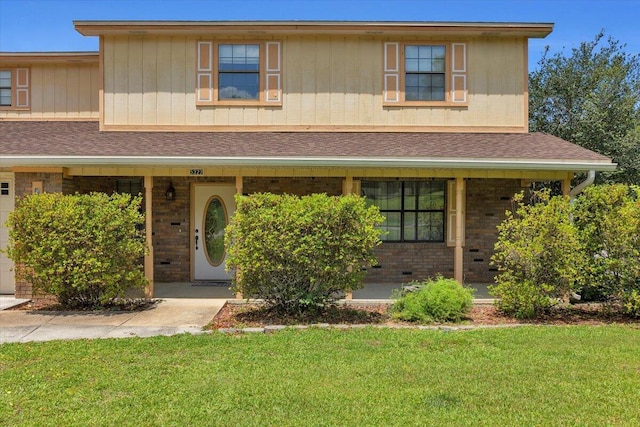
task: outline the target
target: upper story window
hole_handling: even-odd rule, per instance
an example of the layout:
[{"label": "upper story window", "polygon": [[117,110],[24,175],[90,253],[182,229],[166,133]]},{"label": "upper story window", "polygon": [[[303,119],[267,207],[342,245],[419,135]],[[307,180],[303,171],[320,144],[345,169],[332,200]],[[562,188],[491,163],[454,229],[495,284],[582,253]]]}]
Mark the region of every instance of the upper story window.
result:
[{"label": "upper story window", "polygon": [[7,70],[0,70],[0,106],[12,106],[12,84],[11,71]]},{"label": "upper story window", "polygon": [[231,99],[259,99],[260,85],[260,46],[257,44],[220,44],[218,47],[218,100]]},{"label": "upper story window", "polygon": [[410,101],[445,101],[445,46],[439,45],[405,45],[405,100]]},{"label": "upper story window", "polygon": [[383,105],[388,106],[467,106],[467,79],[466,44],[442,42],[432,43],[404,42],[385,42],[384,47],[384,84]]},{"label": "upper story window", "polygon": [[12,69],[0,69],[0,109],[29,109],[29,68],[14,68]]},{"label": "upper story window", "polygon": [[226,105],[230,106],[265,105],[277,106],[282,105],[282,98],[281,81],[282,77],[281,56],[281,43],[276,41],[250,42],[233,42],[197,41],[197,52],[196,105]]}]

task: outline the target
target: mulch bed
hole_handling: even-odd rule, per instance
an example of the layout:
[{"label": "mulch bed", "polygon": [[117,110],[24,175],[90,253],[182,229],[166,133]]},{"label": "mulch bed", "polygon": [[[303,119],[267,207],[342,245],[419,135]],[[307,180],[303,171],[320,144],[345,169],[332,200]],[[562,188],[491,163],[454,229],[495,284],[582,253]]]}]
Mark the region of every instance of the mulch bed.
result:
[{"label": "mulch bed", "polygon": [[133,298],[128,298],[110,302],[102,306],[96,306],[74,307],[70,308],[57,303],[55,299],[36,299],[12,308],[9,310],[34,311],[120,311],[143,311],[155,305],[159,300],[155,299]]},{"label": "mulch bed", "polygon": [[[226,304],[208,325],[209,329],[256,327],[262,327],[272,325],[316,324],[320,323],[337,324],[405,325],[412,324],[393,319],[387,311],[388,306],[383,304],[379,305],[337,306],[315,315],[285,316],[256,304]],[[461,324],[470,325],[502,325],[527,323],[532,324],[565,325],[593,325],[617,323],[634,324],[640,326],[640,320],[613,313],[601,304],[581,304],[554,308],[550,313],[535,320],[527,321],[503,315],[492,305],[481,305],[473,306],[468,316]]]}]

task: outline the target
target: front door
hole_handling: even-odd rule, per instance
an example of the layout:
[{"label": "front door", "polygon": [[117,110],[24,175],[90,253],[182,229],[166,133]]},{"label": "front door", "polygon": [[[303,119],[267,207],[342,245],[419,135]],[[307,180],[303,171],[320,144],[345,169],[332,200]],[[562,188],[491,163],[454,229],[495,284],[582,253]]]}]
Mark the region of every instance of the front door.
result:
[{"label": "front door", "polygon": [[225,271],[225,265],[226,253],[224,247],[224,229],[229,222],[235,211],[235,204],[234,197],[236,190],[234,186],[215,184],[194,184],[193,230],[194,280],[231,280],[231,275]]},{"label": "front door", "polygon": [[[5,226],[9,213],[13,211],[15,206],[14,183],[14,173],[0,173],[0,250],[5,250],[8,243],[9,228]],[[4,252],[0,252],[0,294],[14,294],[15,290],[15,280],[13,268],[13,263]]]}]

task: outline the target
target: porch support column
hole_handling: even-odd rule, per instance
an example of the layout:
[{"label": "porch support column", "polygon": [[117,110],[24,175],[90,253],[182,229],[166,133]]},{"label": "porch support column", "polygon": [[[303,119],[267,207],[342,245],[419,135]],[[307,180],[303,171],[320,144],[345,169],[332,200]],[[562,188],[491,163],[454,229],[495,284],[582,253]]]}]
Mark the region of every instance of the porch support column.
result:
[{"label": "porch support column", "polygon": [[456,204],[456,216],[455,227],[456,231],[455,238],[454,263],[454,279],[461,284],[463,284],[463,237],[463,211],[461,207],[463,206],[464,182],[463,177],[457,177],[456,180],[455,190]]},{"label": "porch support column", "polygon": [[561,181],[562,194],[565,196],[569,196],[571,188],[571,178],[569,178]]},{"label": "porch support column", "polygon": [[[237,175],[235,180],[236,190],[236,194],[238,194],[242,195],[243,193],[243,176],[241,175]],[[236,299],[241,300],[239,299],[243,299],[243,296],[241,292],[237,292],[236,295]],[[235,271],[236,279],[236,284],[239,279],[239,271]]]},{"label": "porch support column", "polygon": [[[353,186],[353,177],[351,176],[346,176],[343,185],[343,195],[347,195],[352,194]],[[346,292],[345,299],[350,300],[354,299],[353,298],[353,294],[351,290],[347,291],[349,292]]]},{"label": "porch support column", "polygon": [[153,199],[152,195],[153,185],[153,176],[144,176],[145,197],[145,226],[146,242],[148,247],[148,251],[145,255],[144,260],[144,266],[145,276],[148,282],[145,293],[148,298],[152,298],[154,291],[154,252],[152,230],[152,213]]}]

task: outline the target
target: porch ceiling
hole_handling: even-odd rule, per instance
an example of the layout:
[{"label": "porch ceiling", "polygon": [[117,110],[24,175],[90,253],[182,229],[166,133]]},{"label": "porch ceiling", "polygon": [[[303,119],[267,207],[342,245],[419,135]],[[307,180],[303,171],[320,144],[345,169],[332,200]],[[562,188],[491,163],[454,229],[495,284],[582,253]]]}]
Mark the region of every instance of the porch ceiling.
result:
[{"label": "porch ceiling", "polygon": [[414,132],[158,132],[136,131],[100,132],[98,122],[71,122],[1,121],[0,126],[0,167],[27,166],[177,166],[240,166],[424,168],[515,170],[583,171],[588,170],[613,170],[616,166],[609,158],[548,134],[540,133],[436,133]]}]

